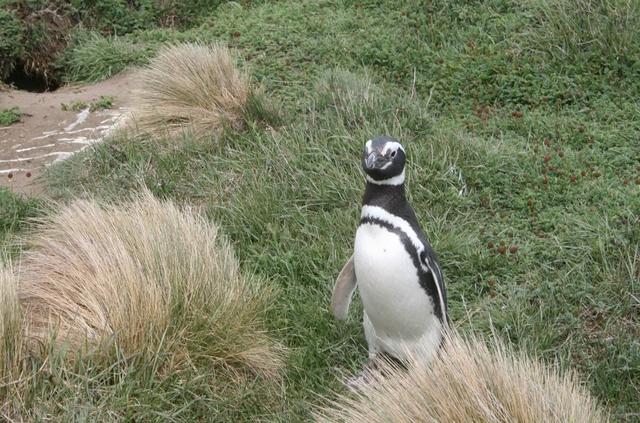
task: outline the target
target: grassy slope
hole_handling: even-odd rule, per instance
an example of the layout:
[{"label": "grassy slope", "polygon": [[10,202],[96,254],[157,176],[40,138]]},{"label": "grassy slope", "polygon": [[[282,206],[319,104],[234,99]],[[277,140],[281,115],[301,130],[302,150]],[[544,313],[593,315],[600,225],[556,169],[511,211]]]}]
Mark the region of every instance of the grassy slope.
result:
[{"label": "grassy slope", "polygon": [[[419,7],[389,2],[282,2],[246,8],[223,6],[200,26],[187,31],[151,30],[120,37],[119,42],[142,46],[149,55],[162,41],[185,40],[223,41],[241,50],[256,78],[280,106],[284,124],[273,132],[258,126],[205,143],[166,144],[162,149],[118,139],[53,169],[52,189],[60,195],[75,195],[87,189],[105,196],[122,196],[143,182],[157,194],[204,205],[232,237],[244,266],[276,281],[282,289],[281,300],[271,312],[271,325],[292,349],[283,394],[269,420],[296,421],[308,416],[305,402],[338,387],[334,369],[356,370],[365,357],[358,309],[347,324],[333,322],[326,309],[332,281],[349,253],[363,184],[357,164],[362,143],[373,134],[384,132],[402,138],[410,153],[409,186],[411,201],[441,257],[448,284],[452,317],[462,328],[489,331],[490,324],[520,347],[583,373],[595,395],[612,407],[618,418],[636,419],[640,369],[639,270],[640,155],[637,93],[640,88],[637,36],[625,44],[631,50],[614,56],[594,42],[575,48],[556,21],[544,21],[545,11],[532,3],[493,0],[476,6],[460,2],[426,2]],[[92,403],[103,410],[120,405],[134,392],[133,414],[158,407],[181,418],[205,416],[224,405],[216,401],[191,404],[192,396],[170,381],[139,391],[133,375],[123,389],[112,389]],[[355,86],[365,77],[337,76],[331,84],[317,84],[335,66],[370,75],[374,82],[371,96],[333,95],[326,87]],[[239,412],[248,420],[265,411],[245,400]],[[495,252],[501,243],[518,246],[517,254]],[[191,414],[177,413],[182,405]]]},{"label": "grassy slope", "polygon": [[[16,252],[16,243],[12,236],[19,232],[26,224],[28,219],[37,216],[41,213],[41,202],[35,199],[27,199],[17,195],[5,188],[0,188],[0,246],[2,246],[10,253]],[[0,264],[2,261],[2,251],[0,251]]]}]

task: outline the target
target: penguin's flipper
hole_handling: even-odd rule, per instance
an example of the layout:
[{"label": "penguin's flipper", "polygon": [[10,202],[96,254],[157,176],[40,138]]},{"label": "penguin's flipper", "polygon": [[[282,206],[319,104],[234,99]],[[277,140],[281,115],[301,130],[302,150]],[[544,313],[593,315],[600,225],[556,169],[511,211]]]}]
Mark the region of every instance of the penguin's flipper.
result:
[{"label": "penguin's flipper", "polygon": [[332,313],[337,320],[345,320],[347,317],[349,306],[356,287],[356,278],[353,255],[351,256],[342,269],[336,280],[332,295],[331,306]]}]

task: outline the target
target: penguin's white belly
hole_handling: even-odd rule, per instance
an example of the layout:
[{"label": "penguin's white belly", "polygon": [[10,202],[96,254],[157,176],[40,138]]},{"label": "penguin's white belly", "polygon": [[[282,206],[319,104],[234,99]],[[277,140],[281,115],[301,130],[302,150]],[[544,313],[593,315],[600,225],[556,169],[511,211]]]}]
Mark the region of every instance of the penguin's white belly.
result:
[{"label": "penguin's white belly", "polygon": [[420,346],[421,349],[435,347],[440,341],[440,323],[434,313],[432,301],[420,284],[417,271],[411,257],[400,240],[399,236],[375,224],[363,224],[357,229],[354,252],[354,261],[357,283],[366,314],[364,326],[368,326],[367,317],[375,334],[375,340],[381,349],[395,354],[402,344]]}]

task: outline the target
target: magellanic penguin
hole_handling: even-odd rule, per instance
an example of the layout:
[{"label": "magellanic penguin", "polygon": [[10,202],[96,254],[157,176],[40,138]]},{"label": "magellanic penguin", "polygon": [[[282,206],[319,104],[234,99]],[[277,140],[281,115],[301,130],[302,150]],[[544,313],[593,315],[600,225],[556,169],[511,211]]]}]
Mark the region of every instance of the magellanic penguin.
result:
[{"label": "magellanic penguin", "polygon": [[408,352],[420,354],[428,361],[437,352],[442,340],[442,331],[447,325],[447,307],[444,281],[436,256],[418,222],[416,216],[405,195],[405,152],[401,144],[393,138],[383,136],[367,141],[361,158],[366,181],[360,222],[356,232],[353,255],[344,266],[337,278],[332,297],[332,312],[338,320],[346,319],[351,298],[357,285],[364,308],[363,324],[369,352],[369,359],[374,360],[381,352],[403,362]]}]

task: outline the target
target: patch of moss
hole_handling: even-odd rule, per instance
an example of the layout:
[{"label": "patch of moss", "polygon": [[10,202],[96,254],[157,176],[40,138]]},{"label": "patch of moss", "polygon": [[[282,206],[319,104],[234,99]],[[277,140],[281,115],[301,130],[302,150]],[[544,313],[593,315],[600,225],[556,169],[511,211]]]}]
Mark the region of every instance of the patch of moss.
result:
[{"label": "patch of moss", "polygon": [[12,108],[3,109],[0,113],[0,126],[8,126],[12,124],[20,121],[22,114],[17,106]]}]

